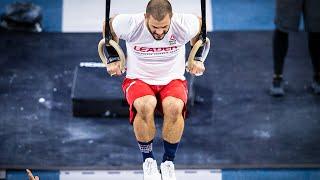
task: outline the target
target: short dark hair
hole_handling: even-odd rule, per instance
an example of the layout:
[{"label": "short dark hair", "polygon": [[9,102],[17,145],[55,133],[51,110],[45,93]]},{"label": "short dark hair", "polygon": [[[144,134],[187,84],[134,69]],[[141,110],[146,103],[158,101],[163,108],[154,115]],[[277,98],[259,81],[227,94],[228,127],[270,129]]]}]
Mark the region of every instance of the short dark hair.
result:
[{"label": "short dark hair", "polygon": [[152,15],[152,16],[155,20],[160,21],[164,19],[167,14],[169,14],[171,18],[172,14],[172,8],[171,3],[167,0],[150,0],[147,6],[146,11],[147,16]]}]

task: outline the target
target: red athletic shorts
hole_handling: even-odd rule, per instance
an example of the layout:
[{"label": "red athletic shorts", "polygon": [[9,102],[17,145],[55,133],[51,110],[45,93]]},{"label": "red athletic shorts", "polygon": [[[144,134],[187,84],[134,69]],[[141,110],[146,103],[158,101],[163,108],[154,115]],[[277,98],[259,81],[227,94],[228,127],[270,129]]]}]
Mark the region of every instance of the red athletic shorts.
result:
[{"label": "red athletic shorts", "polygon": [[158,110],[161,114],[162,112],[162,108],[161,103],[166,97],[171,96],[180,99],[184,102],[183,116],[185,117],[186,112],[187,94],[188,94],[187,81],[185,80],[173,80],[166,85],[150,85],[140,80],[136,79],[131,79],[125,78],[122,84],[122,89],[126,98],[127,101],[130,107],[129,109],[130,113],[130,123],[132,124],[134,120],[136,113],[136,111],[133,105],[134,101],[138,98],[148,95],[151,95],[156,97],[157,101],[157,105],[156,110]]}]

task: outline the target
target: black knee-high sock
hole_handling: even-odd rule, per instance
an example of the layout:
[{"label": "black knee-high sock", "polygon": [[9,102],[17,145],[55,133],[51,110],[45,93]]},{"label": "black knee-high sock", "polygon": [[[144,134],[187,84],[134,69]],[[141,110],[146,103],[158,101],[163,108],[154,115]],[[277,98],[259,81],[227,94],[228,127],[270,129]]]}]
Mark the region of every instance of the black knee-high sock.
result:
[{"label": "black knee-high sock", "polygon": [[288,48],[288,33],[276,29],[274,32],[273,41],[273,50],[274,68],[274,73],[277,77],[281,77],[283,73],[283,70],[285,58],[287,54]]},{"label": "black knee-high sock", "polygon": [[320,32],[310,32],[308,37],[309,47],[310,54],[312,61],[314,72],[314,76],[315,80],[316,80],[320,81]]},{"label": "black knee-high sock", "polygon": [[176,152],[178,148],[179,144],[180,143],[173,143],[175,144],[170,143],[167,141],[163,140],[165,153],[164,153],[162,162],[169,161],[174,161]]}]

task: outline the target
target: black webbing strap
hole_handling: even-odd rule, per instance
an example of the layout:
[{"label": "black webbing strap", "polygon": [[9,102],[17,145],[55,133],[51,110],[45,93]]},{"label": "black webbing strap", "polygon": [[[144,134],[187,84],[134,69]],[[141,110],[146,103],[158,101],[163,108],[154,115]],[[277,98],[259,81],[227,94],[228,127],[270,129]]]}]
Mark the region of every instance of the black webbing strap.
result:
[{"label": "black webbing strap", "polygon": [[200,37],[204,44],[206,41],[207,34],[206,29],[206,0],[201,0],[201,8],[202,20],[201,33],[201,37]]},{"label": "black webbing strap", "polygon": [[109,21],[110,19],[110,8],[111,0],[106,0],[106,7],[105,22],[105,33],[104,31],[105,37],[105,45],[107,45],[112,38],[111,32],[110,29]]}]

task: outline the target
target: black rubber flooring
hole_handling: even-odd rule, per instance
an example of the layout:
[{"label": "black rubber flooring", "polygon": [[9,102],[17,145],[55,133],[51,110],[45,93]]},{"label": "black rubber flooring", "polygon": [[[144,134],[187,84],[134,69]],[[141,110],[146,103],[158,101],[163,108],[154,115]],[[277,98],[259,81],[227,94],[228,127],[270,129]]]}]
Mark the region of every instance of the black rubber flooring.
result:
[{"label": "black rubber flooring", "polygon": [[[177,168],[219,168],[300,167],[320,167],[320,98],[310,92],[309,85],[311,81],[312,69],[307,49],[306,34],[297,32],[290,37],[290,47],[285,69],[287,95],[283,98],[273,98],[268,95],[272,74],[272,55],[271,46],[272,32],[241,31],[243,32],[217,32],[209,34],[212,41],[212,48],[206,63],[207,70],[204,76],[197,79],[196,84],[198,94],[204,101],[194,107],[186,124],[184,136],[177,154],[176,163]],[[96,33],[78,34],[44,33],[40,34],[10,33],[1,33],[0,34],[0,169],[16,168],[49,169],[141,169],[141,158],[131,127],[126,119],[96,118],[72,118],[70,97],[74,68],[80,61],[99,61],[96,47],[101,35]],[[154,153],[159,160],[162,155],[162,143],[159,133],[155,140]],[[160,133],[161,119],[157,119],[157,126]]]}]

